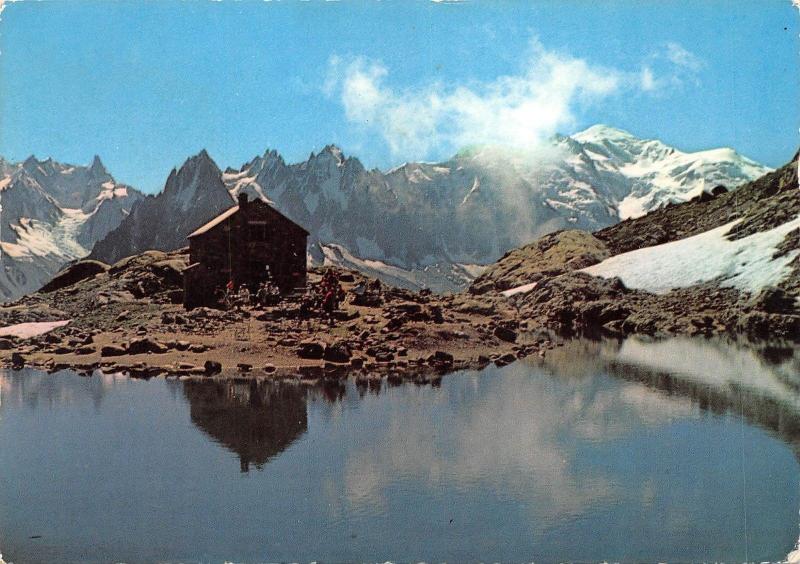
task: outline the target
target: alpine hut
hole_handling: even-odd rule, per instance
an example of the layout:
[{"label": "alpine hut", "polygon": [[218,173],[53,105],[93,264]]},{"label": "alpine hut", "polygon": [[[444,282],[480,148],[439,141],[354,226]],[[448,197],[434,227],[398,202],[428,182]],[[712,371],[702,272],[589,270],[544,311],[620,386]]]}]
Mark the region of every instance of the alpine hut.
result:
[{"label": "alpine hut", "polygon": [[270,279],[283,293],[306,285],[306,253],[308,232],[266,203],[260,200],[248,201],[248,195],[242,192],[238,198],[238,205],[230,208],[189,235],[189,265],[184,271],[184,305],[187,309],[214,304],[216,290],[231,285],[237,288],[246,284],[252,291],[260,283]]}]

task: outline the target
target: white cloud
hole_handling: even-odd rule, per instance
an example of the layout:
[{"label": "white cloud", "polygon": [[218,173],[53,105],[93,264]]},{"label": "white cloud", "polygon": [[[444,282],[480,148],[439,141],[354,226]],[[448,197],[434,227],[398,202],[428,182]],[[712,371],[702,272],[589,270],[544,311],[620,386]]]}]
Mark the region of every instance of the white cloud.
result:
[{"label": "white cloud", "polygon": [[657,86],[657,83],[651,68],[646,66],[641,69],[641,87],[643,91],[647,92],[655,90]]},{"label": "white cloud", "polygon": [[682,67],[694,72],[699,72],[703,66],[703,62],[694,54],[687,50],[679,44],[674,42],[667,43],[667,58],[670,62],[679,67]]},{"label": "white cloud", "polygon": [[400,89],[388,85],[389,69],[380,61],[359,57],[345,61],[337,55],[331,58],[328,78],[323,89],[330,96],[338,96],[348,121],[380,134],[394,154],[410,158],[423,158],[472,144],[493,144],[521,147],[533,147],[552,134],[574,126],[579,110],[625,91],[651,92],[682,84],[676,70],[694,72],[700,65],[699,59],[676,43],[668,44],[666,54],[655,55],[652,60],[660,66],[667,60],[673,75],[658,76],[652,66],[644,66],[640,71],[632,72],[590,64],[586,60],[546,49],[535,39],[517,74],[501,76],[487,82],[453,86],[435,83]]}]

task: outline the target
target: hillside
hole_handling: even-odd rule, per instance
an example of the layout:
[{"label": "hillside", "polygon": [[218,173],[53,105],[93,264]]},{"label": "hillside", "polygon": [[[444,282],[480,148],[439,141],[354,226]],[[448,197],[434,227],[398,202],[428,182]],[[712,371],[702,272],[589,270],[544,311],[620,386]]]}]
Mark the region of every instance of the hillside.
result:
[{"label": "hillside", "polygon": [[800,289],[800,196],[796,156],[791,163],[742,186],[736,192],[702,196],[684,204],[672,205],[591,234],[571,231],[556,233],[508,254],[475,280],[469,291],[477,296],[503,294],[514,302],[521,314],[534,322],[562,331],[605,331],[615,333],[705,333],[738,332],[761,337],[800,338],[800,318],[797,306]]}]

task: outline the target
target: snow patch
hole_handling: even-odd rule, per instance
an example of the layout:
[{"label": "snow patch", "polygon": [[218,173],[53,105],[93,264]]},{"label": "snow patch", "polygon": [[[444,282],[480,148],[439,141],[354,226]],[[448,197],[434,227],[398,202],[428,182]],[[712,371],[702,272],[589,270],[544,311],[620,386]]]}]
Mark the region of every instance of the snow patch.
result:
[{"label": "snow patch", "polygon": [[518,294],[530,292],[538,286],[538,282],[535,282],[523,285],[500,292],[504,297],[510,297]]},{"label": "snow patch", "polygon": [[23,323],[7,326],[0,328],[0,337],[4,337],[11,336],[22,339],[27,339],[45,334],[55,329],[65,326],[70,323],[70,320],[62,320],[64,321],[41,322],[33,322]]},{"label": "snow patch", "polygon": [[644,215],[648,212],[648,208],[647,204],[652,200],[649,196],[643,196],[629,195],[622,200],[618,205],[618,214],[620,219],[632,219],[640,217]]},{"label": "snow patch", "polygon": [[479,191],[480,187],[480,179],[476,176],[473,181],[472,187],[470,188],[468,192],[462,200],[461,205],[465,205],[470,198],[473,194]]},{"label": "snow patch", "polygon": [[619,277],[628,288],[643,290],[658,294],[668,293],[671,289],[688,287],[721,278],[721,284],[754,294],[766,286],[777,284],[790,273],[790,264],[800,253],[797,249],[778,258],[772,258],[777,247],[789,232],[800,226],[800,216],[775,228],[732,241],[726,238],[726,234],[739,220],[685,239],[616,255],[581,271],[604,278]]}]

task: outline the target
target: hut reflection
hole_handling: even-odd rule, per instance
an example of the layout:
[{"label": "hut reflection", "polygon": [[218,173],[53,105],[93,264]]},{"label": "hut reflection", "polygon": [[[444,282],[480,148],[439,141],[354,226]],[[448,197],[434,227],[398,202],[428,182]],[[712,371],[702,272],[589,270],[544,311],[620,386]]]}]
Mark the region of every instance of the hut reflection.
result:
[{"label": "hut reflection", "polygon": [[241,472],[248,472],[252,465],[261,470],[267,462],[287,448],[307,430],[306,392],[298,387],[269,382],[249,380],[201,381],[184,381],[183,390],[190,404],[190,416],[193,423],[217,442],[239,456]]}]

